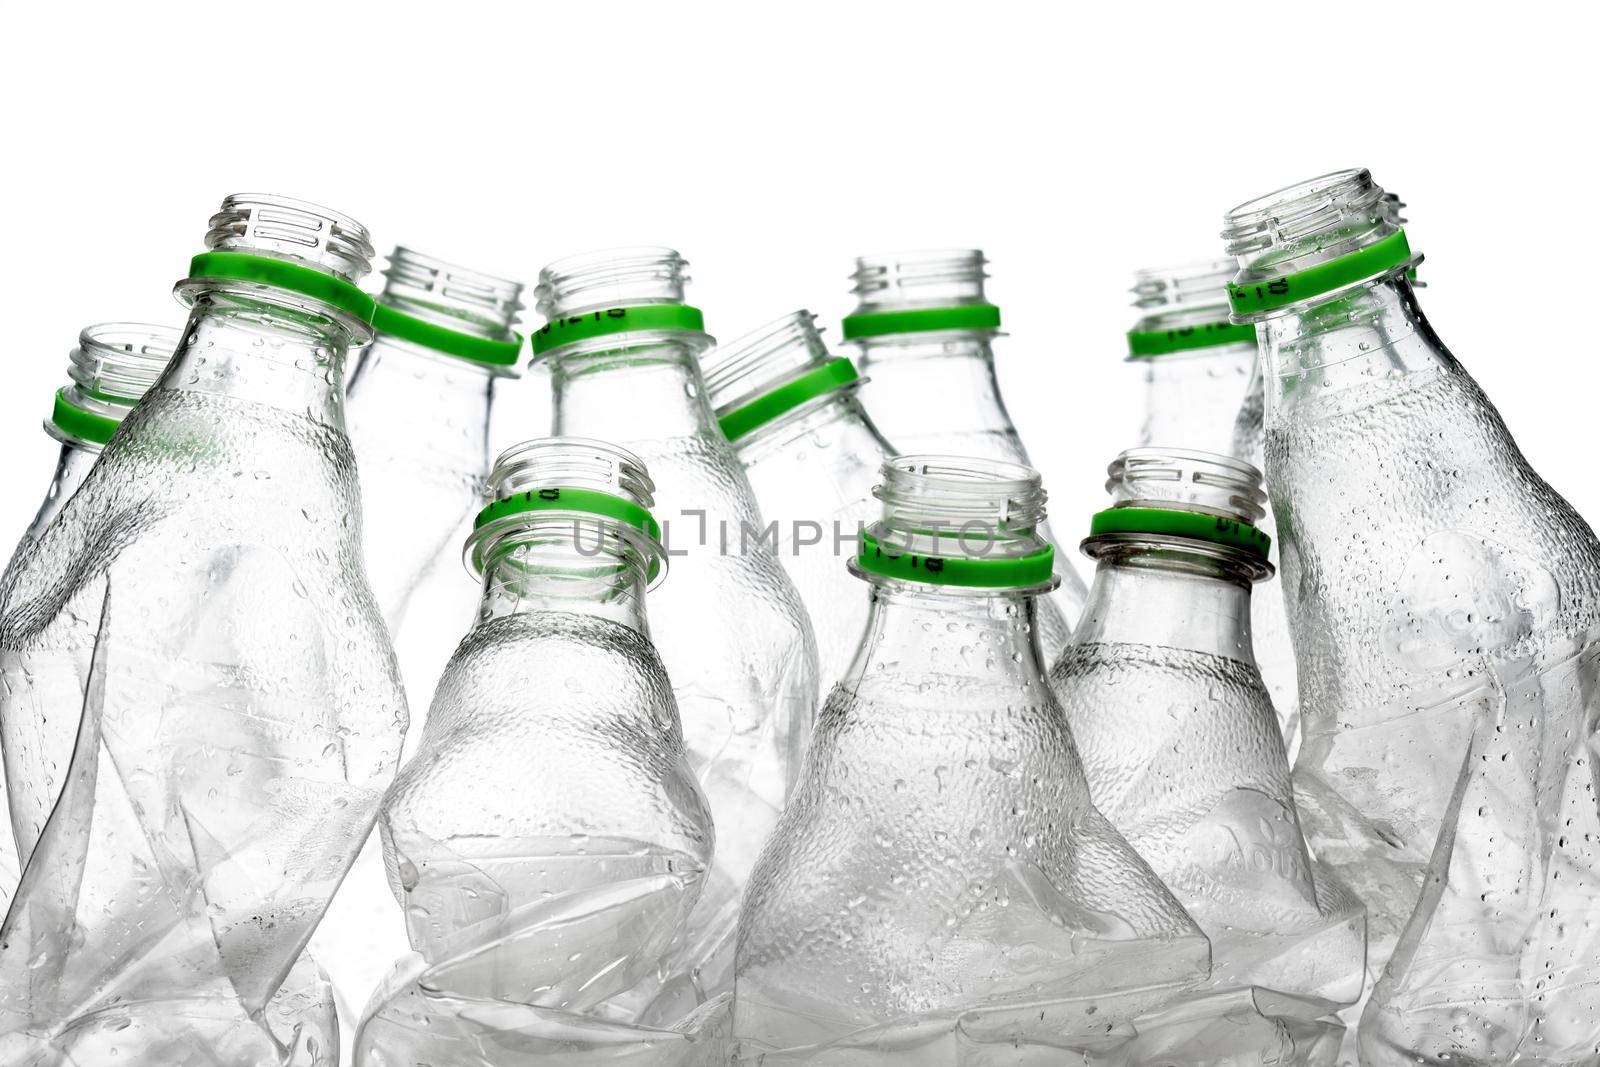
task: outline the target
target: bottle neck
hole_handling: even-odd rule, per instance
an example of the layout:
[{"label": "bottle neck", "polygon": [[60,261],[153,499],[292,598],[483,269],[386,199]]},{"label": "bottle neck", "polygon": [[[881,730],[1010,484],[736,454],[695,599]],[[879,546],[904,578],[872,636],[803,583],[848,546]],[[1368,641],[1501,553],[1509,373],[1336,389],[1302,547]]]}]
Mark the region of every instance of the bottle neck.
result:
[{"label": "bottle neck", "polygon": [[902,679],[928,675],[944,676],[983,672],[987,682],[1044,680],[1045,670],[1038,641],[1037,596],[1015,590],[955,591],[918,583],[874,580],[870,583],[869,614],[861,647],[846,677],[858,684],[869,683],[880,673]]},{"label": "bottle neck", "polygon": [[1254,664],[1250,623],[1251,580],[1214,559],[1163,549],[1153,551],[1125,545],[1102,554],[1080,621],[1072,636],[1073,644],[1110,643],[1140,644],[1180,649]]},{"label": "bottle neck", "polygon": [[852,386],[845,386],[799,406],[733,442],[742,463],[750,469],[771,456],[792,454],[792,447],[798,440],[810,438],[826,455],[837,455],[839,449],[847,449],[853,455],[890,457],[892,450],[869,419]]},{"label": "bottle neck", "polygon": [[429,457],[429,464],[457,470],[488,470],[489,420],[494,394],[495,375],[485,366],[438,353],[379,335],[355,359],[346,392],[354,420],[358,411],[367,420],[383,420],[391,429],[416,428],[415,435],[391,431],[390,440],[406,440]]},{"label": "bottle neck", "polygon": [[[922,335],[899,335],[899,339],[865,338],[856,340],[858,371],[870,380],[869,394],[882,419],[887,406],[877,399],[893,397],[895,410],[917,413],[917,424],[935,428],[944,438],[964,434],[995,434],[1009,437],[1014,431],[999,392],[992,346],[993,331],[971,330]],[[885,425],[898,447],[915,450],[919,436],[889,422]],[[1006,457],[1024,461],[1018,445],[1013,456]]]},{"label": "bottle neck", "polygon": [[43,535],[67,501],[77,492],[100,454],[100,446],[71,440],[63,442],[53,479],[39,510],[24,537],[24,543],[34,543]]},{"label": "bottle neck", "polygon": [[1389,386],[1410,376],[1430,376],[1455,365],[1423,316],[1411,284],[1403,275],[1392,275],[1365,284],[1322,304],[1265,319],[1258,327],[1268,419],[1275,422],[1290,410],[1304,405],[1337,406],[1346,392],[1359,389],[1352,397],[1364,397],[1371,386]]},{"label": "bottle neck", "polygon": [[181,342],[154,391],[219,394],[278,409],[342,432],[344,428],[344,364],[352,339],[351,331],[336,318],[311,315],[245,294],[212,289],[196,296]]},{"label": "bottle neck", "polygon": [[554,612],[583,615],[624,625],[644,635],[649,635],[645,605],[648,566],[640,554],[612,532],[615,528],[602,521],[577,521],[567,518],[533,519],[488,549],[489,560],[484,569],[478,626],[509,616]]},{"label": "bottle neck", "polygon": [[553,393],[553,434],[560,436],[577,436],[624,443],[635,440],[704,435],[720,436],[699,371],[694,346],[684,343],[658,341],[631,347],[601,351],[554,351],[547,356]]},{"label": "bottle neck", "polygon": [[1178,446],[1225,454],[1232,453],[1235,416],[1247,393],[1257,348],[1252,344],[1234,344],[1145,358],[1145,419],[1141,432],[1142,445]]}]

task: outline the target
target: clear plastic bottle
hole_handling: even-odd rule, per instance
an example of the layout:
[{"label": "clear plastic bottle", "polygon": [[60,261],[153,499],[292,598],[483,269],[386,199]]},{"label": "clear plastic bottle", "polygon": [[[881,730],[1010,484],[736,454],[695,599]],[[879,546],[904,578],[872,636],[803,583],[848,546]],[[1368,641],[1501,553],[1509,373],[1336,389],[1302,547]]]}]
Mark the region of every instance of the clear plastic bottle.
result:
[{"label": "clear plastic bottle", "polygon": [[[1253,406],[1260,407],[1260,384],[1256,374],[1257,350],[1254,326],[1232,324],[1226,291],[1236,265],[1229,259],[1138,272],[1133,289],[1135,306],[1144,313],[1128,335],[1130,360],[1142,365],[1145,381],[1144,421],[1139,436],[1140,445],[1189,449],[1234,456],[1260,468],[1259,440],[1254,455],[1233,451],[1239,441],[1238,426]],[[1298,746],[1298,694],[1293,650],[1282,593],[1276,583],[1250,599],[1256,664],[1267,684],[1292,761]],[[1272,527],[1270,508],[1264,526]]]},{"label": "clear plastic bottle", "polygon": [[[84,328],[69,358],[69,384],[57,392],[51,417],[44,424],[45,431],[62,445],[52,482],[39,509],[11,557],[14,562],[42,536],[64,504],[76,492],[120,422],[147,389],[157,380],[176,346],[178,332],[167,327],[130,323],[107,323]],[[20,865],[9,819],[0,833],[0,916],[4,913],[21,874]],[[0,811],[10,812],[3,776],[0,776]]]},{"label": "clear plastic bottle", "polygon": [[652,1046],[685,1005],[664,969],[683,939],[714,850],[711,814],[691,772],[671,686],[646,622],[645,586],[665,570],[648,471],[633,455],[602,442],[556,438],[529,442],[500,456],[491,479],[492,503],[478,515],[466,552],[483,581],[478,622],[463,639],[440,681],[418,751],[401,771],[385,801],[380,826],[396,895],[403,900],[410,942],[426,964],[421,975],[405,974],[376,998],[357,1043],[357,1062],[380,1064],[444,1063],[496,1067],[619,1050],[660,1064],[697,1050],[689,1034],[661,1049]]},{"label": "clear plastic bottle", "polygon": [[[514,372],[522,339],[513,331],[523,285],[468,269],[398,246],[391,255],[374,320],[374,339],[354,360],[346,389],[347,421],[361,479],[364,557],[372,588],[396,648],[410,707],[424,708],[458,640],[477,614],[478,590],[461,570],[458,549],[481,505],[490,466],[489,425],[498,381]],[[340,998],[341,1018],[351,1034],[365,999],[406,946],[403,919],[385,879],[382,847],[376,835],[369,838],[312,941],[315,952],[327,965]],[[414,754],[422,730],[409,730],[402,756]]]},{"label": "clear plastic bottle", "polygon": [[958,457],[902,456],[884,468],[882,519],[867,529],[853,571],[869,582],[870,615],[858,656],[821,711],[800,787],[752,876],[741,918],[734,1023],[741,1055],[783,1063],[826,1054],[851,1063],[1058,1062],[1064,1050],[1086,1048],[1208,973],[1208,944],[1176,900],[1093,805],[1065,718],[1047,682],[1038,644],[1037,603],[1054,586],[1053,549],[1038,535],[1045,495],[1036,472],[1014,463]]},{"label": "clear plastic bottle", "polygon": [[12,1051],[100,1063],[331,1062],[337,1057],[323,988],[292,986],[308,938],[374,822],[381,794],[394,773],[407,714],[392,651],[361,568],[356,472],[342,422],[342,371],[348,349],[367,340],[373,301],[356,287],[372,253],[364,229],[346,217],[300,201],[252,193],[226,198],[177,294],[193,309],[176,354],[39,541],[20,554],[0,589],[0,710],[14,831],[29,862],[0,936],[0,1024]]},{"label": "clear plastic bottle", "polygon": [[656,484],[657,514],[675,577],[651,597],[654,640],[671,678],[693,767],[715,816],[717,845],[714,869],[699,906],[688,956],[700,963],[700,993],[709,997],[729,986],[738,899],[752,864],[785,803],[811,730],[817,698],[816,644],[800,598],[774,552],[758,537],[762,526],[757,501],[738,459],[716,423],[696,358],[712,345],[699,311],[683,303],[688,264],[672,249],[645,247],[598,252],[558,261],[541,271],[536,303],[549,322],[530,337],[530,346],[552,376],[555,433],[615,442],[645,462]]},{"label": "clear plastic bottle", "polygon": [[[852,280],[858,307],[843,320],[842,337],[855,346],[857,370],[867,379],[860,396],[886,438],[902,452],[969,456],[1029,465],[1030,461],[1001,397],[991,342],[1000,335],[1000,310],[984,296],[985,256],[977,249],[955,249],[858,257]],[[1064,645],[1086,597],[1086,585],[1068,560],[1058,559],[1058,589],[1040,605],[1041,640],[1047,659],[1053,659]],[[1048,528],[1041,534],[1054,544]]]},{"label": "clear plastic bottle", "polygon": [[1225,237],[1241,268],[1230,293],[1235,321],[1257,323],[1265,374],[1267,482],[1280,523],[1282,567],[1298,661],[1304,738],[1295,770],[1301,817],[1314,854],[1335,868],[1369,906],[1370,966],[1386,966],[1360,1022],[1363,1064],[1593,1063],[1600,1037],[1600,938],[1593,930],[1593,896],[1600,887],[1600,828],[1592,768],[1600,687],[1595,634],[1600,618],[1600,546],[1587,524],[1528,466],[1494,407],[1425,321],[1406,272],[1417,263],[1391,205],[1365,170],[1315,178],[1243,205],[1228,214]]},{"label": "clear plastic bottle", "polygon": [[[1220,455],[1177,448],[1138,448],[1122,453],[1108,468],[1112,507],[1095,515],[1083,550],[1098,562],[1085,613],[1050,677],[1073,733],[1095,805],[1164,881],[1213,943],[1212,991],[1256,989],[1314,1000],[1312,1005],[1293,1002],[1275,1012],[1278,1021],[1294,1020],[1308,1045],[1338,1048],[1341,1025],[1329,1017],[1331,1006],[1356,1002],[1364,979],[1365,931],[1361,905],[1335,881],[1315,871],[1299,826],[1283,739],[1251,649],[1251,585],[1270,576],[1269,536],[1253,525],[1264,514],[1260,472],[1246,463]],[[1277,1024],[1239,1028],[1220,1046],[1196,1038],[1177,1063],[1270,1062],[1263,1056],[1237,1058],[1278,1044]]]},{"label": "clear plastic bottle", "polygon": [[861,381],[849,359],[831,356],[809,312],[801,309],[708,353],[702,360],[710,401],[751,482],[778,553],[805,603],[818,641],[820,677],[827,685],[841,677],[858,647],[866,617],[866,600],[844,563],[856,553],[858,534],[881,510],[872,492],[893,450],[873,424],[856,394]]}]

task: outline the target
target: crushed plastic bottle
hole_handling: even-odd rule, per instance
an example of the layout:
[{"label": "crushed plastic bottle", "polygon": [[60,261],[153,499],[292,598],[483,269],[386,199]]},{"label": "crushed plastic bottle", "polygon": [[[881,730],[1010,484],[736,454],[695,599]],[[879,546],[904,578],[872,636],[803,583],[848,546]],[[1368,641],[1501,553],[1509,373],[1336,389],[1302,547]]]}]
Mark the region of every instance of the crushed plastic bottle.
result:
[{"label": "crushed plastic bottle", "polygon": [[[1138,271],[1133,289],[1135,307],[1144,313],[1128,335],[1129,359],[1142,365],[1145,379],[1144,419],[1139,436],[1139,445],[1188,449],[1231,455],[1257,467],[1261,464],[1259,449],[1240,451],[1239,425],[1252,405],[1260,402],[1255,328],[1230,322],[1227,289],[1236,265],[1230,259]],[[1291,761],[1298,747],[1298,690],[1293,649],[1283,595],[1276,583],[1251,598],[1252,632],[1257,667],[1266,682]],[[1263,528],[1273,526],[1269,507]],[[1269,562],[1276,566],[1276,544]]]},{"label": "crushed plastic bottle", "polygon": [[1045,496],[1037,473],[1018,464],[956,457],[904,456],[884,467],[882,520],[869,527],[853,569],[869,583],[870,615],[858,656],[821,711],[800,788],[753,872],[741,918],[734,1017],[740,1056],[763,1062],[958,1064],[1061,1061],[1066,1049],[1082,1050],[1126,1038],[1126,1021],[1156,1008],[1208,974],[1209,944],[1182,907],[1092,803],[1067,724],[1045,677],[1036,628],[1038,600],[1054,586],[1053,549],[1038,536]]},{"label": "crushed plastic bottle", "polygon": [[[132,323],[106,323],[84,328],[69,358],[69,384],[57,392],[51,416],[44,424],[45,431],[62,445],[54,476],[39,510],[12,555],[12,566],[40,538],[63,506],[74,495],[122,419],[160,375],[177,344],[177,331],[167,327]],[[22,872],[8,814],[6,825],[0,829],[0,917],[4,914]],[[0,811],[9,812],[4,780],[0,775]]]},{"label": "crushed plastic bottle", "polygon": [[[842,321],[842,336],[856,348],[855,364],[866,380],[860,396],[886,438],[902,452],[970,456],[1027,465],[1031,462],[1001,397],[991,342],[1000,335],[1000,309],[985,298],[986,259],[979,249],[954,249],[858,257],[852,280],[858,307]],[[1057,559],[1057,590],[1039,605],[1042,647],[1048,662],[1059,654],[1083,605],[1087,588],[1069,560]],[[1047,528],[1041,536],[1055,543]]]},{"label": "crushed plastic bottle", "polygon": [[226,198],[178,295],[193,308],[176,355],[39,541],[21,554],[0,588],[0,707],[14,828],[28,865],[0,935],[0,1030],[8,1053],[48,1062],[144,1064],[335,1063],[337,1051],[329,991],[301,950],[371,827],[396,764],[407,715],[392,652],[360,565],[358,486],[342,419],[342,361],[368,334],[373,302],[355,286],[372,253],[364,229],[346,217],[300,201],[250,193]]},{"label": "crushed plastic bottle", "polygon": [[478,621],[461,643],[439,684],[418,751],[400,772],[380,816],[385,853],[412,946],[423,959],[378,992],[357,1043],[357,1063],[396,1067],[424,1062],[499,1067],[602,1056],[609,1062],[680,1063],[706,1054],[727,1004],[703,1012],[686,990],[690,975],[670,973],[714,853],[712,816],[690,770],[671,686],[646,624],[646,585],[666,570],[648,471],[627,451],[599,442],[559,438],[529,442],[498,458],[492,478],[492,503],[479,514],[467,546],[470,564],[484,576]]},{"label": "crushed plastic bottle", "polygon": [[[1084,548],[1098,565],[1080,627],[1049,675],[1073,733],[1095,805],[1164,881],[1213,943],[1210,991],[1251,990],[1287,1001],[1318,1048],[1340,1027],[1332,1012],[1359,999],[1365,972],[1365,927],[1361,904],[1311,861],[1299,826],[1283,739],[1251,650],[1251,584],[1270,577],[1269,536],[1253,525],[1264,514],[1260,472],[1226,456],[1174,448],[1138,448],[1122,453],[1109,467],[1112,507],[1095,515]],[[1311,1062],[1296,1049],[1288,1060],[1268,1060],[1266,1051],[1282,1052],[1273,1026],[1239,1028],[1221,1045],[1196,1036],[1163,1064]],[[1188,1023],[1209,1030],[1212,1017],[1190,1013]]]},{"label": "crushed plastic bottle", "polygon": [[[479,591],[460,567],[459,546],[481,504],[490,466],[488,433],[498,383],[515,368],[522,341],[513,330],[522,285],[460,267],[401,246],[392,253],[374,321],[375,338],[355,360],[346,391],[349,430],[361,478],[364,555],[373,590],[395,645],[411,708],[427,708],[434,686],[458,641],[476,615]],[[385,879],[381,845],[375,834],[367,842],[312,941],[313,949],[327,965],[339,996],[345,1033],[353,1033],[362,1005],[395,959],[407,950],[402,917]],[[413,755],[422,730],[412,728],[407,736],[402,758]]]},{"label": "crushed plastic bottle", "polygon": [[739,461],[716,423],[696,358],[712,345],[699,310],[684,304],[687,263],[672,249],[649,247],[602,251],[558,261],[541,271],[536,303],[549,322],[530,337],[530,346],[552,376],[555,433],[613,442],[640,457],[656,483],[656,510],[675,577],[652,596],[653,637],[671,679],[693,767],[716,820],[716,863],[700,900],[685,958],[697,964],[695,996],[710,999],[730,986],[738,900],[754,860],[784,805],[811,730],[817,698],[816,644],[800,598],[776,556],[759,535],[762,525],[756,499]]},{"label": "crushed plastic bottle", "polygon": [[711,403],[754,488],[776,550],[803,599],[818,640],[820,677],[828,685],[842,676],[859,645],[867,613],[866,598],[844,564],[858,547],[858,534],[881,510],[873,494],[883,464],[895,453],[871,421],[856,395],[861,379],[848,359],[831,356],[809,312],[802,309],[709,352],[702,360]]},{"label": "crushed plastic bottle", "polygon": [[1362,1062],[1370,1067],[1419,1063],[1564,1065],[1595,1062],[1600,1053],[1600,946],[1592,905],[1600,884],[1600,815],[1595,804],[1593,762],[1600,714],[1596,630],[1600,617],[1600,546],[1587,524],[1528,466],[1494,407],[1424,319],[1406,272],[1417,263],[1391,205],[1365,170],[1328,174],[1248,203],[1229,213],[1225,237],[1241,268],[1230,292],[1235,321],[1257,323],[1265,374],[1267,480],[1280,527],[1282,566],[1299,664],[1304,739],[1295,770],[1300,812],[1310,845],[1366,901],[1371,932],[1368,966],[1384,968],[1359,1025]]}]

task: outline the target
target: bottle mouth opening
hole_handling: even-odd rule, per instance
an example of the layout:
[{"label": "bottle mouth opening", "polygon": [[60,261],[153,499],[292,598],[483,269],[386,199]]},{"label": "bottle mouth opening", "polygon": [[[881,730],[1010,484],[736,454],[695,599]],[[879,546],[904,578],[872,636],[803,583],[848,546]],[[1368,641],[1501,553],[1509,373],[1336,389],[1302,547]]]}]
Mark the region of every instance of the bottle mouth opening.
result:
[{"label": "bottle mouth opening", "polygon": [[882,467],[883,481],[873,492],[884,506],[880,524],[885,530],[918,536],[943,537],[964,530],[1002,540],[1037,540],[1036,527],[1044,521],[1046,494],[1039,474],[1030,467],[1005,461],[961,456],[913,455],[891,459]]},{"label": "bottle mouth opening", "polygon": [[488,481],[489,499],[497,499],[548,486],[569,486],[599,491],[620,497],[645,510],[653,507],[655,486],[643,461],[627,449],[605,441],[573,437],[552,437],[525,441],[505,450],[495,460]]},{"label": "bottle mouth opening", "polygon": [[295,261],[327,272],[353,285],[369,272],[375,251],[366,228],[347,215],[310,202],[274,194],[244,193],[227,195],[217,213],[210,218],[204,242],[207,250],[241,252]]},{"label": "bottle mouth opening", "polygon": [[548,319],[645,304],[683,304],[689,280],[688,263],[676,250],[661,246],[631,246],[587,252],[555,261],[542,269],[534,292],[537,311]]},{"label": "bottle mouth opening", "polygon": [[179,344],[179,331],[165,326],[127,322],[115,322],[89,326],[80,333],[78,346],[70,353],[68,372],[74,391],[82,396],[131,407],[158,381]]},{"label": "bottle mouth opening", "polygon": [[389,257],[389,266],[383,271],[386,281],[380,302],[438,325],[495,340],[512,341],[517,315],[524,308],[520,298],[524,287],[522,283],[472,269],[398,245]]},{"label": "bottle mouth opening", "polygon": [[1124,451],[1110,463],[1105,488],[1112,498],[1112,507],[1141,507],[1194,512],[1220,516],[1252,525],[1265,515],[1266,496],[1261,472],[1251,464],[1232,457],[1191,449],[1160,447],[1143,447]]},{"label": "bottle mouth opening", "polygon": [[934,249],[861,256],[851,276],[852,292],[859,300],[858,313],[907,308],[937,308],[987,303],[984,291],[987,260],[980,249]]}]

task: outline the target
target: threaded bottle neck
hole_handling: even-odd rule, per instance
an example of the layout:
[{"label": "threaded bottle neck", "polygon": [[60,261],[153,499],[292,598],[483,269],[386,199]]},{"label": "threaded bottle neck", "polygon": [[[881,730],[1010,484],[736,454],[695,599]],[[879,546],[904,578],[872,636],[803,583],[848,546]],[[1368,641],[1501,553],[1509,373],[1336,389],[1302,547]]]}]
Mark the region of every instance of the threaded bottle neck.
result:
[{"label": "threaded bottle neck", "polygon": [[514,341],[517,316],[522,309],[522,283],[467,268],[396,245],[383,272],[386,280],[380,303],[426,321],[469,335],[501,341]]},{"label": "threaded bottle neck", "polygon": [[903,252],[857,257],[851,291],[858,300],[857,314],[916,308],[937,308],[987,304],[984,288],[987,259],[979,249],[944,249]]},{"label": "threaded bottle neck", "polygon": [[596,251],[562,259],[543,268],[535,292],[537,311],[548,319],[576,316],[589,312],[654,304],[684,304],[686,287],[690,279],[687,261],[673,249],[656,246],[634,246]]},{"label": "threaded bottle neck", "polygon": [[55,413],[45,427],[56,439],[81,447],[97,449],[107,441],[116,426],[160,378],[178,345],[179,331],[163,326],[121,322],[92,325],[80,333],[78,346],[69,353],[68,385],[59,393]]},{"label": "threaded bottle neck", "polygon": [[226,196],[218,212],[211,217],[205,239],[206,249],[243,252],[296,261],[317,268],[353,284],[369,273],[374,252],[367,229],[350,217],[315,204],[272,194],[249,193]]}]

